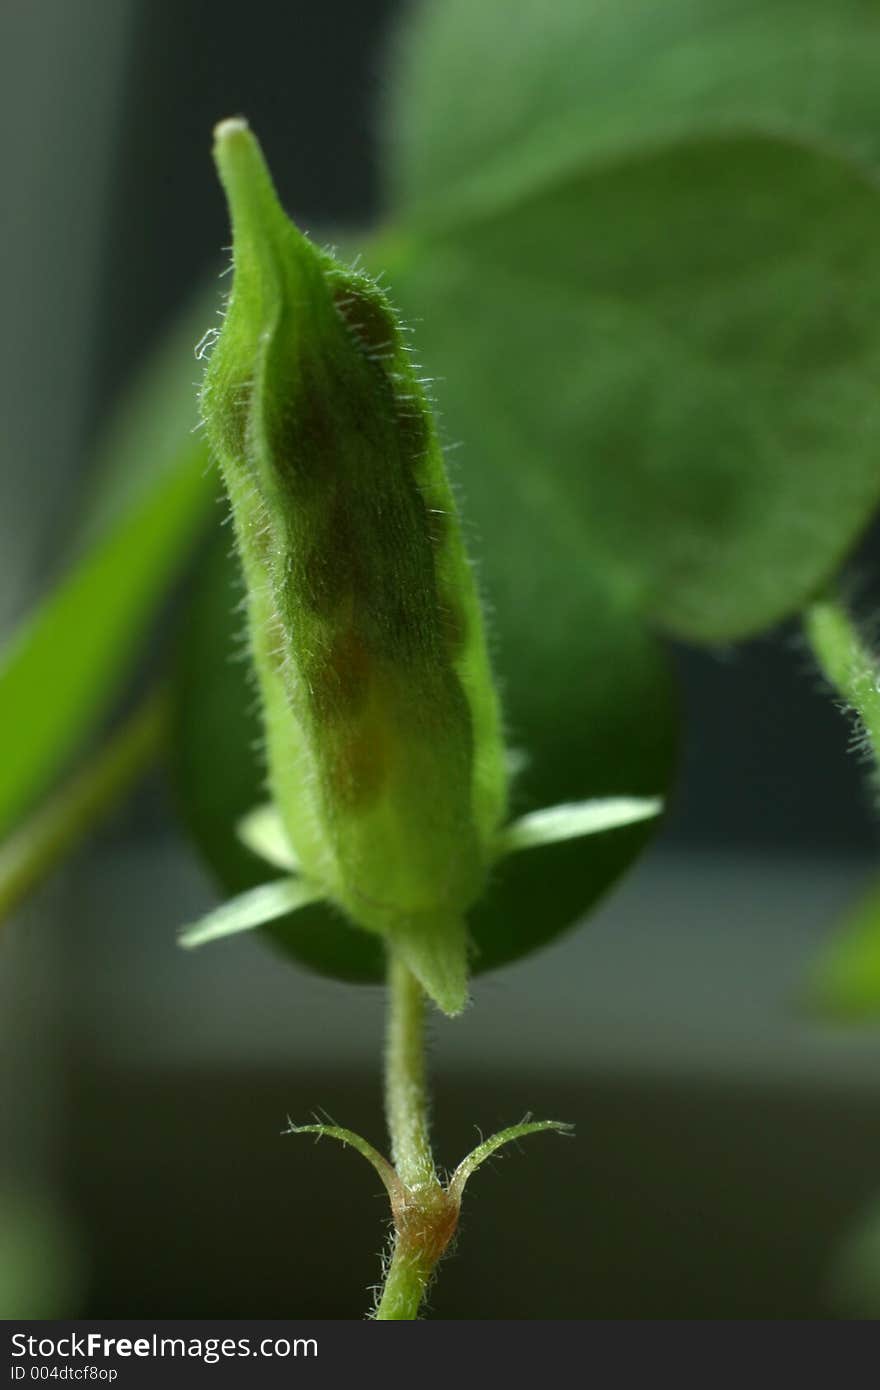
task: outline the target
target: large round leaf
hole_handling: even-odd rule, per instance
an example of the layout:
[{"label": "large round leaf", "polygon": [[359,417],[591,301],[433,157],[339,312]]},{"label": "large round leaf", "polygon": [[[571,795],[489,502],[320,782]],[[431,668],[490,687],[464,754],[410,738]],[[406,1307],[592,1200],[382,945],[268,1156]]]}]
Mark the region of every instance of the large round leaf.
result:
[{"label": "large round leaf", "polygon": [[419,345],[427,367],[441,377],[444,410],[451,432],[477,446],[498,415],[508,423],[507,470],[541,472],[541,487],[555,487],[579,520],[591,560],[663,627],[690,640],[716,642],[745,637],[798,610],[837,569],[880,501],[880,191],[854,167],[832,156],[785,141],[745,137],[699,141],[631,159],[525,201],[517,210],[412,243],[394,278],[406,314],[421,321]]},{"label": "large round leaf", "polygon": [[410,5],[392,48],[394,60],[386,91],[387,179],[396,216],[429,228],[457,226],[487,213],[514,212],[521,202],[622,158],[681,140],[748,131],[817,142],[870,165],[880,160],[880,4],[873,0],[593,0],[424,0]]},{"label": "large round leaf", "polygon": [[880,497],[880,327],[880,192],[874,178],[880,149],[880,5],[874,0],[633,0],[560,0],[559,4],[451,1],[414,5],[398,37],[388,99],[389,187],[397,229],[382,249],[397,258],[412,283],[404,307],[424,319],[427,365],[448,379],[443,400],[453,428],[468,439],[493,402],[515,424],[517,466],[540,458],[583,519],[596,560],[666,629],[695,641],[726,641],[754,634],[796,610],[834,573],[868,521]]}]

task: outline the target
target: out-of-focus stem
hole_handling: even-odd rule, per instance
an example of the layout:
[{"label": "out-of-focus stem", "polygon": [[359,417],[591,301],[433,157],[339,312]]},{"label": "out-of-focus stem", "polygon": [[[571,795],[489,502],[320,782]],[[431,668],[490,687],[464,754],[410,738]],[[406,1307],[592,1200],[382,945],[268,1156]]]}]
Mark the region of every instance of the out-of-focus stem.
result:
[{"label": "out-of-focus stem", "polygon": [[0,846],[0,922],[8,916],[12,910],[62,862],[113,808],[155,759],[163,742],[167,724],[167,698],[164,691],[152,691],[84,767],[65,780]]},{"label": "out-of-focus stem", "polygon": [[880,763],[880,663],[867,646],[842,601],[829,596],[813,603],[804,614],[804,625],[806,634],[823,674],[843,701],[854,710],[861,720],[871,745],[875,761]]}]

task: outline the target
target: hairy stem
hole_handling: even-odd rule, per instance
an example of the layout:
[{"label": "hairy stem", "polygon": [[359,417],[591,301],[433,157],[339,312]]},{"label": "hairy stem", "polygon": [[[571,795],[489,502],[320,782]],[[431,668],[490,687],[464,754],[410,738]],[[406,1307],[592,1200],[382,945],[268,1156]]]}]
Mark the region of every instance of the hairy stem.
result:
[{"label": "hairy stem", "polygon": [[394,1248],[387,1270],[380,1300],[375,1313],[375,1320],[418,1320],[421,1305],[432,1271],[411,1251],[406,1249],[399,1236],[395,1236]]},{"label": "hairy stem", "polygon": [[424,994],[417,980],[392,950],[389,960],[389,1009],[385,1068],[386,1110],[393,1159],[401,1190],[392,1201],[395,1230],[393,1248],[376,1314],[376,1320],[415,1320],[433,1271],[455,1228],[459,1205],[452,1201],[438,1180],[430,1144],[424,1046]]},{"label": "hairy stem", "polygon": [[0,847],[0,921],[7,917],[29,892],[47,877],[119,801],[154,759],[163,741],[167,723],[167,700],[164,691],[152,691],[84,768],[71,775]]},{"label": "hairy stem", "polygon": [[388,979],[389,1005],[385,1063],[386,1117],[391,1141],[392,1159],[400,1180],[408,1188],[415,1189],[437,1181],[429,1135],[424,1038],[425,997],[421,986],[393,950],[390,954]]},{"label": "hairy stem", "polygon": [[880,687],[878,683],[879,668],[877,657],[868,647],[842,601],[829,597],[814,602],[803,616],[806,634],[823,674],[842,701],[856,713],[863,724],[875,761],[880,760]]}]

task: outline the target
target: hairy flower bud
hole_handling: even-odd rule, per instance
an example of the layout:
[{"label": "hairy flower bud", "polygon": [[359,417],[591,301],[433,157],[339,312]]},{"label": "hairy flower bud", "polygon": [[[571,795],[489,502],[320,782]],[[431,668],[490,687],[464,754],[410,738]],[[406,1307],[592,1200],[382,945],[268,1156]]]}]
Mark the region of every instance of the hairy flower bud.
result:
[{"label": "hairy flower bud", "polygon": [[228,309],[201,390],[203,414],[229,497],[247,590],[250,644],[261,693],[271,794],[303,877],[360,927],[384,934],[444,1010],[456,1013],[466,999],[466,911],[483,889],[505,811],[506,776],[497,700],[491,677],[479,605],[429,406],[388,298],[364,272],[345,267],[302,235],[281,210],[257,142],[242,119],[218,125],[214,152],[232,216],[234,277]]}]

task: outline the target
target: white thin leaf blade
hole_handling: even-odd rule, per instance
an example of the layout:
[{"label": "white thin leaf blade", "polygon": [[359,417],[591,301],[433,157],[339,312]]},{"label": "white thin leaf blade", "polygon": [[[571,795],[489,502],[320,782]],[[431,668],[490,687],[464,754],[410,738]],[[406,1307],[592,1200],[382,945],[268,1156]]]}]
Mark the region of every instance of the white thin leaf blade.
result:
[{"label": "white thin leaf blade", "polygon": [[275,804],[270,802],[255,807],[240,820],[237,826],[237,837],[252,853],[274,867],[293,873],[301,867],[290,844],[279,812]]},{"label": "white thin leaf blade", "polygon": [[253,929],[317,900],[323,896],[321,891],[304,879],[291,877],[266,883],[233,898],[192,924],[185,927],[178,938],[178,944],[187,949]]},{"label": "white thin leaf blade", "polygon": [[659,814],[663,806],[662,798],[614,797],[562,804],[530,813],[517,820],[500,832],[497,842],[498,854],[505,855],[522,850],[599,833],[636,823]]}]

